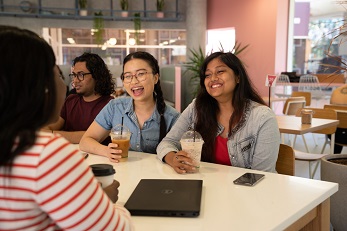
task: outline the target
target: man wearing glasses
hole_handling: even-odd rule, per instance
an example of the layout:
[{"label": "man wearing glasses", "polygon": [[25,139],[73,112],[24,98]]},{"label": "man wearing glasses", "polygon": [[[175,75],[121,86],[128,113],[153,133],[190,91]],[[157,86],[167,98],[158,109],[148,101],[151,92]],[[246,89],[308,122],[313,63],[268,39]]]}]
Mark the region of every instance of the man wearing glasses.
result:
[{"label": "man wearing glasses", "polygon": [[46,127],[45,129],[49,129],[53,133],[59,133],[72,143],[79,143],[81,138],[102,108],[113,98],[111,95],[114,91],[114,82],[111,73],[101,57],[96,54],[88,53],[84,53],[84,54],[74,59],[72,69],[72,73],[69,75],[75,90],[77,94],[70,94],[66,99],[57,122]]}]

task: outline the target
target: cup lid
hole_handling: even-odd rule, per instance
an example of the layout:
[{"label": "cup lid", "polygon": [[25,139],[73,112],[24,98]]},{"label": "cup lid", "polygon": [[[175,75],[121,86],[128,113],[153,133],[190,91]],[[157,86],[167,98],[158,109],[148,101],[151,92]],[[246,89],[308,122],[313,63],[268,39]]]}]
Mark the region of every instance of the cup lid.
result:
[{"label": "cup lid", "polygon": [[197,142],[203,141],[201,134],[199,132],[191,130],[190,130],[186,132],[182,135],[181,140],[192,140],[199,141]]},{"label": "cup lid", "polygon": [[89,166],[93,169],[92,170],[94,175],[97,176],[107,176],[115,174],[115,171],[112,165],[106,164],[94,164]]},{"label": "cup lid", "polygon": [[130,133],[130,129],[124,125],[118,124],[112,128],[110,134],[119,134],[126,133]]}]

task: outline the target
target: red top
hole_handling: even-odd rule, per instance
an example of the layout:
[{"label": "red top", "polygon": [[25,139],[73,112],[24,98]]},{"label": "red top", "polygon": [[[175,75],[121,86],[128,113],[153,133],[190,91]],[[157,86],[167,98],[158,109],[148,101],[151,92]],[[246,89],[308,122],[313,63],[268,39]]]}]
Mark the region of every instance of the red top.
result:
[{"label": "red top", "polygon": [[215,152],[216,162],[217,164],[221,164],[231,166],[231,164],[228,152],[227,146],[227,142],[228,138],[224,138],[220,136],[217,136],[215,142]]}]

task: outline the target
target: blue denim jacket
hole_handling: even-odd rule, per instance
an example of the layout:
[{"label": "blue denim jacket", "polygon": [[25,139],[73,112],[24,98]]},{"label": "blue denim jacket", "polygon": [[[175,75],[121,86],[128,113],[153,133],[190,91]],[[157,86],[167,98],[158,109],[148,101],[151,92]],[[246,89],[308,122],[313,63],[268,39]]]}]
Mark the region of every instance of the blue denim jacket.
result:
[{"label": "blue denim jacket", "polygon": [[[95,119],[96,122],[106,130],[111,130],[116,124],[121,124],[122,120],[122,116],[124,117],[123,124],[130,129],[131,133],[132,133],[130,141],[130,150],[142,152],[152,153],[156,153],[156,148],[158,144],[159,139],[160,127],[160,115],[156,109],[151,116],[144,124],[142,129],[140,129],[133,105],[133,101],[131,97],[122,97],[111,100],[100,112]],[[178,112],[172,107],[166,104],[166,109],[164,115],[166,123],[167,131],[169,131],[179,116],[179,112]]]},{"label": "blue denim jacket", "polygon": [[[249,100],[244,114],[239,124],[231,131],[231,135],[227,141],[227,145],[229,156],[232,166],[271,172],[276,172],[275,168],[278,155],[280,140],[280,134],[276,118],[274,112],[268,107]],[[193,128],[196,119],[195,110],[195,99],[186,109],[185,109],[175,125],[167,135],[157,147],[157,157],[162,161],[164,157],[168,152],[181,150],[180,141],[181,136],[190,128]],[[219,125],[217,136],[224,130],[223,126]]]}]

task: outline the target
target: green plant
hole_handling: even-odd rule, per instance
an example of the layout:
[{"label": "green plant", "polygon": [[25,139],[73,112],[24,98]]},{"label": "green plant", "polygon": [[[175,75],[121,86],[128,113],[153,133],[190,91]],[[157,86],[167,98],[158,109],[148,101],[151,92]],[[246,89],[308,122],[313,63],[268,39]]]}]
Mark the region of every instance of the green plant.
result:
[{"label": "green plant", "polygon": [[79,5],[81,9],[86,9],[87,7],[87,0],[79,0]]},{"label": "green plant", "polygon": [[157,0],[156,4],[157,8],[157,11],[163,11],[164,5],[165,5],[165,1],[163,0]]},{"label": "green plant", "polygon": [[134,16],[134,26],[135,36],[136,44],[139,45],[139,33],[141,29],[141,22],[140,13],[135,13]]},{"label": "green plant", "polygon": [[127,11],[128,9],[128,0],[120,0],[120,4],[121,8],[123,11]]},{"label": "green plant", "polygon": [[93,26],[95,39],[97,44],[101,45],[103,44],[104,26],[104,22],[103,15],[101,11],[94,13]]},{"label": "green plant", "polygon": [[[200,79],[200,69],[206,57],[201,47],[199,46],[198,50],[188,49],[191,54],[191,55],[188,62],[184,65],[187,69],[191,74],[190,75],[190,79],[189,81],[190,85],[195,86],[195,88],[192,93],[194,97],[196,96],[198,91],[200,87],[199,83]],[[232,50],[230,51],[234,54],[237,55],[244,51],[249,45],[249,44],[242,46],[242,44],[237,41],[236,41],[234,46]],[[224,51],[224,50],[221,43],[220,46],[220,51]]]}]

